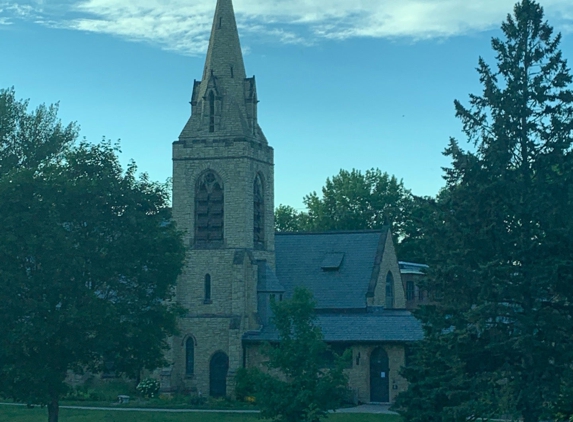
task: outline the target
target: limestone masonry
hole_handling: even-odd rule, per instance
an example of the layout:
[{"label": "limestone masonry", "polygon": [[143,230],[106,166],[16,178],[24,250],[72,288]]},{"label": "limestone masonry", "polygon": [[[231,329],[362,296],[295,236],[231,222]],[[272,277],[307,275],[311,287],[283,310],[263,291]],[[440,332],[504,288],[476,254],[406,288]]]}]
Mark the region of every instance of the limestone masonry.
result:
[{"label": "limestone masonry", "polygon": [[176,299],[190,311],[180,321],[181,337],[171,339],[171,349],[167,356],[172,365],[160,372],[163,390],[185,390],[213,396],[233,396],[235,371],[242,366],[260,365],[262,359],[259,349],[263,341],[278,341],[270,319],[270,297],[287,298],[298,284],[312,290],[318,303],[318,320],[327,341],[336,349],[352,348],[353,358],[348,373],[355,400],[389,402],[407,385],[398,372],[404,361],[406,343],[421,339],[421,328],[405,308],[406,301],[390,231],[317,234],[279,234],[275,243],[274,220],[274,153],[258,123],[257,114],[258,101],[255,78],[246,76],[235,17],[231,0],[218,0],[202,80],[194,82],[191,100],[191,116],[173,147],[173,214],[179,228],[185,232],[185,243],[188,249],[186,265],[176,287]]}]

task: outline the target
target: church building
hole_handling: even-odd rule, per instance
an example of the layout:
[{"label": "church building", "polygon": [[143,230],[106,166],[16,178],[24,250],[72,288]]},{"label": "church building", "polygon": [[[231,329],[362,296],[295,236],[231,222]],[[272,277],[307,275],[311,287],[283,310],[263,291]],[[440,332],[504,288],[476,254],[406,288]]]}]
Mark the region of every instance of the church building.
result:
[{"label": "church building", "polygon": [[296,286],[304,286],[311,290],[317,303],[317,322],[322,328],[325,339],[335,351],[352,348],[352,363],[347,369],[354,400],[362,402],[390,402],[408,385],[398,372],[404,363],[407,343],[423,338],[420,325],[406,309],[406,297],[390,231],[311,233],[274,233],[274,152],[259,125],[257,114],[258,102],[255,77],[247,77],[231,0],[218,0],[202,80],[194,82],[191,99],[191,116],[173,147],[173,215],[180,229],[185,232],[184,240],[188,250],[186,263],[176,289],[176,300],[190,311],[180,321],[181,337],[173,338],[167,358],[173,364],[161,372],[162,389],[182,389],[212,396],[233,396],[235,374],[238,368],[261,365],[260,347],[263,342],[279,340],[270,318],[270,302],[272,295],[277,300],[288,299]]}]

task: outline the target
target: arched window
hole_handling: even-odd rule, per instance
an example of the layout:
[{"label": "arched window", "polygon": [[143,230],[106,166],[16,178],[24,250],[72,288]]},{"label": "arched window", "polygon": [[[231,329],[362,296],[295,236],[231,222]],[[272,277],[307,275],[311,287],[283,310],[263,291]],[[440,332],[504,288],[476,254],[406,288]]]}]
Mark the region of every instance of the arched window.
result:
[{"label": "arched window", "polygon": [[394,281],[392,273],[389,271],[386,278],[386,295],[385,308],[390,309],[394,307]]},{"label": "arched window", "polygon": [[190,336],[186,341],[185,346],[186,366],[185,371],[186,376],[190,376],[194,374],[194,338]]},{"label": "arched window", "polygon": [[224,204],[223,185],[221,180],[213,171],[208,171],[200,177],[196,186],[195,221],[195,243],[199,246],[222,246],[223,238],[223,218]]},{"label": "arched window", "polygon": [[253,223],[253,236],[254,244],[255,248],[264,248],[264,202],[263,189],[261,179],[259,175],[257,175],[254,180],[253,195],[254,201],[253,208],[254,212]]},{"label": "arched window", "polygon": [[215,97],[213,91],[210,91],[209,96],[209,132],[214,132],[215,128]]},{"label": "arched window", "polygon": [[205,276],[204,283],[204,303],[208,304],[212,303],[211,296],[211,278],[210,274],[206,274]]}]

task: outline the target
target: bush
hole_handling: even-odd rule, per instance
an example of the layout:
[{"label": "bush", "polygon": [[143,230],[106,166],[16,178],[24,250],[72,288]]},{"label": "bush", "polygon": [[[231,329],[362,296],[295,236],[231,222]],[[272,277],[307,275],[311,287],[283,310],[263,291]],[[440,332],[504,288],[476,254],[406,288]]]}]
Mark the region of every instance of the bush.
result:
[{"label": "bush", "polygon": [[241,401],[245,401],[251,403],[255,402],[254,398],[256,393],[257,380],[259,376],[259,370],[255,368],[239,368],[237,371],[235,381],[235,393],[237,400]]},{"label": "bush", "polygon": [[145,398],[152,398],[157,396],[159,392],[160,384],[158,380],[151,378],[147,378],[139,383],[136,388],[139,393]]}]

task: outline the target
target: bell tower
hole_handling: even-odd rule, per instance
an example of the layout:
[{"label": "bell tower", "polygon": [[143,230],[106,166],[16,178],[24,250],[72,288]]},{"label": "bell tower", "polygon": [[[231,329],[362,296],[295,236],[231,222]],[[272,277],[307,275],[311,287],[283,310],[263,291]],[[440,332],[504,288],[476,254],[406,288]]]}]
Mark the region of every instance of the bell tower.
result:
[{"label": "bell tower", "polygon": [[185,242],[188,250],[186,265],[176,288],[176,300],[189,311],[180,321],[181,337],[172,339],[172,349],[168,357],[173,363],[168,375],[171,387],[181,387],[214,396],[233,395],[234,373],[243,363],[242,335],[247,331],[258,329],[261,321],[257,306],[257,284],[261,268],[274,269],[274,192],[273,153],[258,123],[257,114],[258,103],[255,78],[246,76],[232,0],[217,0],[210,40],[202,78],[194,81],[191,98],[191,116],[173,146],[173,215],[179,229],[185,232]]}]

